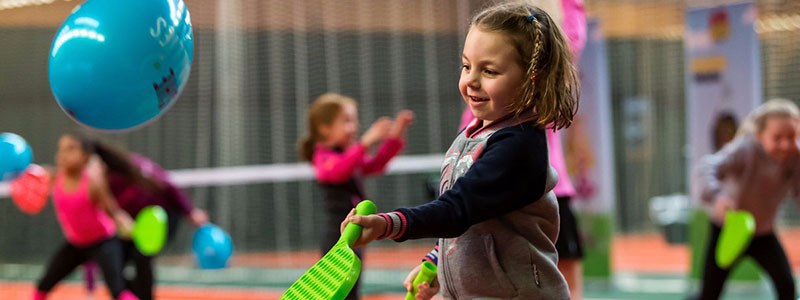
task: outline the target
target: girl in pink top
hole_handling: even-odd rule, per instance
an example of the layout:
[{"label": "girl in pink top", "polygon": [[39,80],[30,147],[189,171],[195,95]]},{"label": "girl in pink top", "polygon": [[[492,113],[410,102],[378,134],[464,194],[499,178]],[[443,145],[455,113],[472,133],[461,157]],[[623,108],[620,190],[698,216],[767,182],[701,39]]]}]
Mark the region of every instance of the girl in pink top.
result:
[{"label": "girl in pink top", "polygon": [[129,214],[119,208],[110,192],[104,175],[105,165],[94,153],[90,145],[82,144],[75,135],[63,135],[59,141],[56,159],[56,173],[53,190],[53,199],[57,217],[64,233],[66,241],[51,259],[46,268],[45,274],[38,282],[34,300],[46,299],[48,293],[57,283],[68,275],[77,267],[91,258],[100,265],[107,285],[114,298],[123,300],[138,299],[126,289],[122,274],[122,263],[123,255],[120,241],[115,236],[116,229],[120,227],[120,232],[129,233],[133,223]]},{"label": "girl in pink top", "polygon": [[[97,155],[105,161],[109,170],[105,173],[111,193],[119,206],[132,216],[138,215],[141,210],[148,206],[160,206],[167,212],[167,245],[173,240],[182,217],[188,217],[191,222],[198,227],[208,222],[208,215],[204,210],[194,207],[187,195],[170,180],[166,171],[160,166],[146,157],[135,153],[131,153],[96,139],[82,136],[80,142],[91,145]],[[153,287],[155,282],[154,255],[145,255],[129,240],[122,240],[123,254],[123,266],[130,264],[136,268],[132,278],[126,278],[127,288],[141,300],[149,300],[154,299]],[[94,263],[89,263],[84,267],[88,293],[94,292],[94,276],[96,268]]]},{"label": "girl in pink top", "polygon": [[[335,244],[339,237],[339,223],[359,201],[366,199],[362,185],[362,177],[381,174],[390,160],[400,152],[404,145],[404,138],[406,129],[413,119],[413,112],[406,110],[399,112],[394,122],[388,118],[380,118],[361,136],[360,140],[356,140],[358,123],[356,104],[353,99],[337,94],[329,93],[320,96],[314,101],[308,112],[308,135],[300,141],[300,154],[302,159],[312,162],[318,184],[324,189],[326,219],[323,223],[323,238],[320,251],[323,255]],[[358,299],[358,282],[346,299]],[[367,155],[369,148],[381,142],[374,156]],[[361,248],[355,251],[361,257]]]}]

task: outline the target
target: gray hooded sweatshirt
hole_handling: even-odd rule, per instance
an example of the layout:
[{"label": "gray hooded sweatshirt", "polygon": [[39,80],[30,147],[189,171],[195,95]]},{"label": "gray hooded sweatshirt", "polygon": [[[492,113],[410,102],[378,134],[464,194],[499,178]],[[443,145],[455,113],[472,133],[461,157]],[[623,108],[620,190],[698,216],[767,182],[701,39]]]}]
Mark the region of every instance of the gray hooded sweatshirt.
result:
[{"label": "gray hooded sweatshirt", "polygon": [[445,299],[569,299],[567,283],[557,268],[557,253],[554,245],[559,229],[558,203],[552,191],[557,181],[556,171],[548,164],[547,145],[544,129],[536,126],[531,120],[507,119],[482,128],[469,127],[457,137],[446,154],[442,169],[440,198],[429,203],[412,208],[399,209],[383,216],[390,221],[391,232],[388,236],[398,241],[416,238],[439,237],[438,279]]}]

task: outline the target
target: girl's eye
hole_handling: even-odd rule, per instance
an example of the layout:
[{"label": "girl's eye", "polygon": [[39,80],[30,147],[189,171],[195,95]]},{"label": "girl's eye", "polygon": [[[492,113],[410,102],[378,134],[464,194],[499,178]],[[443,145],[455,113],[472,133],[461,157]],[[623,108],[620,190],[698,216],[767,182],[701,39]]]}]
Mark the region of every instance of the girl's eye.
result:
[{"label": "girl's eye", "polygon": [[470,66],[465,64],[462,64],[461,69],[467,71],[471,70],[470,69]]},{"label": "girl's eye", "polygon": [[488,75],[495,75],[499,74],[497,72],[493,70],[487,69],[488,70],[484,70],[484,73]]}]

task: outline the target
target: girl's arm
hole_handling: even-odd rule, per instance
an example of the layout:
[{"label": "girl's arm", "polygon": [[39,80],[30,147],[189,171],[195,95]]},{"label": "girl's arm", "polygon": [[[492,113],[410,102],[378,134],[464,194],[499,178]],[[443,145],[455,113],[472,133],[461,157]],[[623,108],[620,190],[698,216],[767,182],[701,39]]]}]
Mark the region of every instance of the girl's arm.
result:
[{"label": "girl's arm", "polygon": [[165,187],[165,192],[169,198],[181,211],[185,215],[190,215],[194,208],[187,194],[183,190],[176,186],[170,181],[165,181],[162,183]]},{"label": "girl's arm", "polygon": [[722,184],[724,179],[728,176],[737,176],[744,170],[748,155],[754,142],[750,136],[744,136],[738,138],[731,142],[716,153],[705,157],[700,162],[697,171],[700,194],[700,200],[705,203],[712,204],[722,195]]},{"label": "girl's arm", "polygon": [[561,4],[564,16],[563,21],[563,25],[564,33],[568,40],[569,47],[572,54],[574,63],[577,64],[587,39],[587,28],[586,15],[583,0],[562,0]]},{"label": "girl's arm", "polygon": [[397,116],[394,121],[386,139],[379,148],[374,157],[367,157],[364,162],[362,170],[365,175],[373,175],[383,173],[387,164],[395,156],[403,149],[405,140],[406,130],[413,120],[414,116],[413,112],[409,110],[403,110],[397,114]]},{"label": "girl's arm", "polygon": [[400,138],[394,137],[395,138],[390,137],[383,142],[377,151],[375,156],[366,158],[364,162],[362,170],[365,175],[375,175],[383,173],[390,160],[398,154],[400,153],[404,146],[404,140]]},{"label": "girl's arm", "polygon": [[319,148],[314,153],[312,160],[313,165],[316,175],[318,181],[325,183],[341,183],[346,181],[353,176],[356,167],[360,165],[365,155],[365,147],[358,143],[351,145],[344,153],[337,153],[329,149],[323,148]]},{"label": "girl's arm", "polygon": [[[437,200],[412,208],[402,208],[387,214],[379,214],[385,221],[376,223],[376,231],[385,230],[379,238],[391,238],[397,241],[428,237],[452,237],[459,236],[474,224],[518,210],[538,200],[544,195],[549,169],[546,138],[542,129],[527,127],[523,129],[514,126],[496,133],[490,138],[481,157],[477,159],[464,176],[458,178],[451,189],[441,195]],[[536,134],[519,134],[523,130],[538,130]]]},{"label": "girl's arm", "polygon": [[341,183],[350,179],[353,175],[356,168],[360,167],[363,163],[366,150],[375,143],[383,139],[389,132],[392,123],[389,118],[383,117],[375,121],[367,131],[362,136],[359,143],[353,144],[343,153],[337,153],[329,149],[322,147],[318,147],[314,153],[312,158],[312,162],[316,174],[317,180],[323,183]]},{"label": "girl's arm", "polygon": [[[55,180],[57,173],[57,171],[55,167],[51,165],[38,165],[32,164],[32,167],[36,167],[43,172],[42,174],[46,179],[47,187],[47,191],[48,197],[52,192],[55,184]],[[30,171],[30,169],[27,169],[26,172]]]},{"label": "girl's arm", "polygon": [[138,167],[144,177],[157,183],[158,187],[163,188],[163,194],[169,204],[177,206],[184,215],[188,217],[195,226],[200,226],[208,222],[208,216],[206,212],[193,206],[189,197],[185,192],[171,181],[167,172],[161,166],[149,159],[141,155],[134,153],[130,153],[131,162]]},{"label": "girl's arm", "polygon": [[107,214],[113,218],[118,227],[118,231],[124,236],[129,236],[133,226],[133,220],[130,215],[119,207],[111,192],[106,179],[106,170],[105,166],[100,159],[96,157],[92,157],[88,165],[89,185],[89,189],[90,199],[100,208],[104,210]]},{"label": "girl's arm", "polygon": [[161,166],[146,157],[133,153],[130,155],[132,163],[133,163],[137,166],[144,177],[156,183],[159,187],[163,189],[164,194],[167,198],[167,200],[178,207],[184,215],[188,215],[192,212],[193,207],[189,198],[183,191],[170,181],[168,174]]},{"label": "girl's arm", "polygon": [[189,219],[195,226],[201,226],[209,222],[209,218],[207,212],[204,210],[194,207],[186,193],[181,189],[169,181],[165,181],[164,183],[166,187],[166,192],[173,201]]}]

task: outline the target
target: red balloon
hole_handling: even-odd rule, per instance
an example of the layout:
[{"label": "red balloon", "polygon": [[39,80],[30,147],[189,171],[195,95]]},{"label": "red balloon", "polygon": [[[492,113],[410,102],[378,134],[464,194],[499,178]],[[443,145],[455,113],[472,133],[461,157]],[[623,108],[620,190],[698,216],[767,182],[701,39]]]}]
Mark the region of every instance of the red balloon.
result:
[{"label": "red balloon", "polygon": [[11,182],[10,187],[10,192],[12,200],[19,208],[22,212],[33,215],[41,212],[45,206],[49,195],[50,189],[51,177],[48,171],[42,167],[32,163],[20,176]]}]

